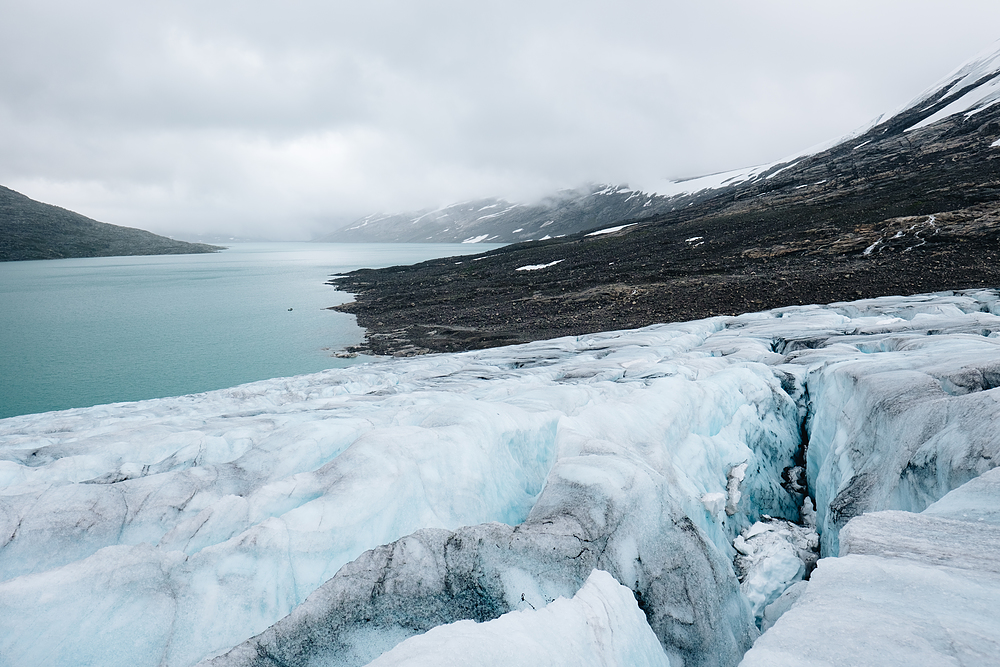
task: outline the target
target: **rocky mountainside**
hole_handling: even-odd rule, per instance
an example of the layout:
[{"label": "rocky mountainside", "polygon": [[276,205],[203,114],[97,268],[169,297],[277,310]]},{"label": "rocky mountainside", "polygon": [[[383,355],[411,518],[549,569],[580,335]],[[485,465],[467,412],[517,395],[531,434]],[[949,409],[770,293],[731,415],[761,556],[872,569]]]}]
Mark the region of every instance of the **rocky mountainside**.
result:
[{"label": "rocky mountainside", "polygon": [[904,107],[827,149],[792,160],[687,184],[690,193],[675,195],[667,209],[653,216],[607,221],[619,229],[605,234],[579,233],[562,238],[511,245],[475,258],[436,260],[409,267],[357,271],[330,281],[341,289],[354,293],[357,300],[339,309],[357,314],[359,323],[368,329],[367,349],[380,353],[406,354],[479,348],[539,339],[800,304],[976,287],[1000,284],[1000,101],[1000,52],[992,52],[971,61]]},{"label": "rocky mountainside", "polygon": [[675,198],[633,190],[623,185],[593,185],[585,188],[564,190],[533,204],[512,203],[503,199],[491,198],[453,204],[442,208],[391,215],[383,214],[370,215],[319,239],[326,242],[380,242],[511,243],[556,238],[609,225],[619,220],[648,216],[670,209]]},{"label": "rocky mountainside", "polygon": [[204,253],[219,251],[221,247],[204,244],[178,241],[138,229],[102,223],[65,209],[33,200],[13,190],[0,186],[0,261],[48,259],[79,257]]}]

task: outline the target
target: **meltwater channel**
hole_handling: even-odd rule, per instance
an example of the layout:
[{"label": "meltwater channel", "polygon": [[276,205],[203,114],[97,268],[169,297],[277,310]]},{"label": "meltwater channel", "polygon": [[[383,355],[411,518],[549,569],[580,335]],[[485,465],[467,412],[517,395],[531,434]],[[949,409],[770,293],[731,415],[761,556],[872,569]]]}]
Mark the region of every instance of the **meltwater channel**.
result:
[{"label": "meltwater channel", "polygon": [[480,244],[398,244],[240,243],[213,254],[67,259],[0,263],[0,418],[38,412],[186,394],[234,386],[251,381],[320,371],[366,360],[336,358],[333,353],[364,339],[352,316],[327,309],[352,298],[324,283],[329,276],[363,267],[373,268],[413,263],[439,257],[482,252],[499,246]]}]

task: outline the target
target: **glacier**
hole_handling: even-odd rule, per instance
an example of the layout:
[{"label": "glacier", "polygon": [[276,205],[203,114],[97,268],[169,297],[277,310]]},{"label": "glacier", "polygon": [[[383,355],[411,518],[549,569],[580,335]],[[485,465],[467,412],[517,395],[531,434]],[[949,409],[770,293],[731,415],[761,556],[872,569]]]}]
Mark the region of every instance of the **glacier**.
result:
[{"label": "glacier", "polygon": [[[563,657],[599,644],[607,664],[731,665],[800,663],[809,625],[834,608],[860,626],[879,597],[911,578],[931,582],[892,628],[928,610],[945,593],[969,608],[953,619],[971,654],[986,652],[999,613],[981,608],[998,573],[982,547],[984,525],[995,525],[1000,441],[994,434],[1000,400],[1000,295],[992,289],[807,306],[559,339],[473,352],[389,360],[188,396],[0,419],[0,663],[15,665],[351,665],[483,660],[483,648],[504,643],[502,655],[534,655],[558,633]],[[954,536],[946,553],[913,537],[923,533]],[[868,602],[842,591],[868,586]]]},{"label": "glacier", "polygon": [[891,510],[872,512],[851,519],[841,531],[840,558],[823,558],[810,582],[805,582],[773,628],[763,634],[741,663],[744,667],[794,665],[798,666],[899,665],[1000,665],[1000,616],[996,605],[1000,590],[1000,468],[995,468],[950,492],[920,513]]},{"label": "glacier", "polygon": [[541,609],[510,612],[495,620],[479,624],[469,620],[437,627],[424,634],[406,640],[371,663],[371,667],[389,667],[400,665],[437,667],[443,656],[449,656],[449,664],[479,667],[516,665],[547,667],[668,667],[669,662],[630,591],[605,572],[596,569],[570,601],[561,597]]}]

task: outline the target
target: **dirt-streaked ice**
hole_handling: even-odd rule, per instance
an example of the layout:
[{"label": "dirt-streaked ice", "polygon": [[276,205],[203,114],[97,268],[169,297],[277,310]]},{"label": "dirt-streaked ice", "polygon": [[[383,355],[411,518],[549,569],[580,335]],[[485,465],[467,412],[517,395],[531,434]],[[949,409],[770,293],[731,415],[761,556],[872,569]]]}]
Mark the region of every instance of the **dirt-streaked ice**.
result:
[{"label": "dirt-streaked ice", "polygon": [[649,627],[630,590],[620,584],[608,573],[596,569],[572,599],[560,598],[537,610],[529,609],[510,612],[492,621],[482,623],[466,620],[438,627],[403,642],[371,663],[371,667],[391,667],[399,665],[437,667],[445,655],[451,667],[500,667],[511,665],[546,667],[669,667],[669,661]]}]

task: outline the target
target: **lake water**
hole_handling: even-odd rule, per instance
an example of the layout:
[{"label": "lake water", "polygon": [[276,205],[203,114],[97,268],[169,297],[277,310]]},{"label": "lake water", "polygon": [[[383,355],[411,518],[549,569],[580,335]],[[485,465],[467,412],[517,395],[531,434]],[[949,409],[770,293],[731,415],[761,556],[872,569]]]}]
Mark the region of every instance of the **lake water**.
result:
[{"label": "lake water", "polygon": [[0,263],[0,418],[44,411],[186,394],[234,386],[249,381],[308,373],[366,360],[334,358],[333,353],[363,340],[363,332],[353,316],[325,309],[353,298],[324,284],[329,276],[359,268],[409,264],[433,258],[482,252],[500,246],[481,244],[382,244],[246,243],[215,254],[70,259]]}]

